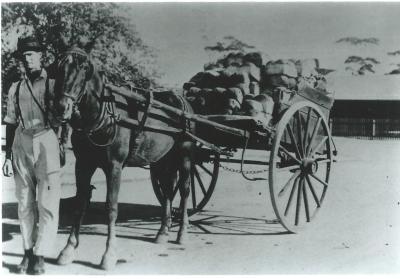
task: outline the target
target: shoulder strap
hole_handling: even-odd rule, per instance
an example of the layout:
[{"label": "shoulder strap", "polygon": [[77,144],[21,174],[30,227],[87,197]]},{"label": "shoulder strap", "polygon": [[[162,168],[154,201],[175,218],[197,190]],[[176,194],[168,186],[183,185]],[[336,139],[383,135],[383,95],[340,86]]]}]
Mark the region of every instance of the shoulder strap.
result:
[{"label": "shoulder strap", "polygon": [[44,97],[45,107],[44,114],[46,126],[48,123],[50,126],[49,117],[48,119],[49,105],[49,79],[50,78],[46,77],[45,86],[45,93]]},{"label": "shoulder strap", "polygon": [[15,94],[17,110],[18,116],[21,120],[21,122],[24,129],[25,127],[24,122],[21,111],[19,99],[20,88],[21,86],[22,80],[20,80],[17,85],[16,91]]}]

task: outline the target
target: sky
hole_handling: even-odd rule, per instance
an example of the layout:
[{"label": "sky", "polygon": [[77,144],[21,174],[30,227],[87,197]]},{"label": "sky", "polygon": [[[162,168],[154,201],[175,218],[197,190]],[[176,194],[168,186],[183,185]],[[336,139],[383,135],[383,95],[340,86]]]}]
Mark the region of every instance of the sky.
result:
[{"label": "sky", "polygon": [[[161,70],[165,73],[161,81],[168,85],[182,84],[196,73],[202,70],[204,64],[213,59],[203,48],[208,45],[213,45],[227,35],[231,35],[251,45],[255,45],[257,50],[267,55],[268,59],[291,58],[318,58],[322,68],[344,69],[344,61],[350,55],[368,56],[376,58],[382,62],[377,68],[377,73],[382,73],[392,67],[391,63],[400,63],[400,55],[396,61],[386,55],[387,51],[400,50],[400,2],[385,3],[301,3],[290,3],[154,3],[150,4],[140,3],[124,3],[124,10],[132,20],[145,43],[153,47],[157,50]],[[350,36],[365,38],[375,37],[380,40],[379,46],[353,46],[335,43],[338,39]]]}]

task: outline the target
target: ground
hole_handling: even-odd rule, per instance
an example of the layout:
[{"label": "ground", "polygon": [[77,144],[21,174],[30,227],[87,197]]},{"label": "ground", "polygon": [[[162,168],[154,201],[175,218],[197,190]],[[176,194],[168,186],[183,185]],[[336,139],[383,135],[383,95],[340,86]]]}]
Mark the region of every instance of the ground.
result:
[{"label": "ground", "polygon": [[[68,153],[68,164],[64,169],[59,231],[53,255],[47,259],[47,274],[302,274],[355,274],[400,273],[400,178],[399,174],[400,158],[400,141],[377,141],[335,138],[339,152],[338,161],[333,167],[327,198],[311,227],[297,234],[288,234],[283,227],[275,222],[266,181],[248,182],[239,175],[222,170],[214,193],[204,212],[191,217],[189,241],[184,247],[174,243],[176,233],[172,234],[170,242],[164,246],[152,243],[159,226],[160,208],[153,192],[147,170],[130,168],[124,170],[120,195],[120,209],[118,225],[118,263],[115,269],[107,273],[98,268],[105,247],[106,233],[104,204],[105,194],[104,174],[97,171],[92,181],[97,188],[93,194],[93,202],[82,230],[82,235],[76,261],[68,266],[57,266],[54,259],[67,241],[70,221],[70,198],[76,193],[73,170],[73,155]],[[23,252],[18,224],[12,179],[3,179],[2,193],[3,197],[3,273],[7,273],[20,261]]]}]

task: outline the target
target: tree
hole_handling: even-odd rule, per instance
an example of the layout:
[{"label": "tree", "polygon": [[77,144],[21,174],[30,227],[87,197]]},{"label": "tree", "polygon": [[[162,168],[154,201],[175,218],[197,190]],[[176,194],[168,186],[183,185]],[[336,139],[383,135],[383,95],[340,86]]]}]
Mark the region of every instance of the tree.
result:
[{"label": "tree", "polygon": [[244,59],[255,64],[256,66],[261,67],[262,61],[262,56],[260,52],[255,51],[256,47],[248,44],[240,40],[233,36],[224,36],[221,41],[216,42],[215,45],[207,46],[203,49],[213,54],[213,58],[210,58],[211,62],[205,64],[203,69],[207,70],[217,68],[221,65],[226,65],[230,59],[239,61]]},{"label": "tree", "polygon": [[[375,73],[374,66],[381,63],[377,59],[369,57],[363,58],[362,57],[353,55],[348,57],[344,62],[346,65],[345,70],[351,72],[352,75],[364,75],[368,73]],[[360,38],[351,36],[353,37],[345,37],[340,39],[335,42],[338,43],[342,43],[358,47],[375,45],[379,45],[379,39],[374,37],[368,38]]]},{"label": "tree", "polygon": [[352,45],[358,46],[359,45],[368,45],[373,44],[378,45],[379,43],[379,39],[375,38],[366,38],[348,37],[344,37],[346,38],[342,38],[336,41],[336,43],[346,43]]},{"label": "tree", "polygon": [[349,64],[346,68],[346,70],[351,72],[354,75],[364,75],[368,72],[373,73],[375,73],[374,66],[375,65],[380,63],[379,61],[373,58],[369,57],[363,58],[359,56],[350,56],[345,60],[345,64]]},{"label": "tree", "polygon": [[2,5],[2,77],[3,81],[18,72],[16,63],[11,54],[16,48],[18,36],[34,35],[47,47],[43,63],[48,64],[54,61],[55,57],[65,50],[65,44],[91,48],[91,58],[100,70],[106,71],[111,80],[125,79],[133,82],[138,86],[155,84],[156,78],[160,77],[156,63],[156,55],[152,48],[144,44],[130,19],[122,16],[121,7],[114,3],[8,3]]},{"label": "tree", "polygon": [[222,41],[217,42],[214,46],[207,46],[204,48],[206,51],[223,52],[233,52],[231,51],[240,52],[245,52],[249,49],[255,49],[255,46],[249,45],[236,38],[233,36],[225,36]]},{"label": "tree", "polygon": [[[394,69],[389,72],[385,74],[388,75],[400,74],[400,63],[391,63],[391,65],[395,65],[395,69]],[[396,57],[400,57],[400,50],[395,50],[397,51],[387,52],[388,57],[389,56]]]}]

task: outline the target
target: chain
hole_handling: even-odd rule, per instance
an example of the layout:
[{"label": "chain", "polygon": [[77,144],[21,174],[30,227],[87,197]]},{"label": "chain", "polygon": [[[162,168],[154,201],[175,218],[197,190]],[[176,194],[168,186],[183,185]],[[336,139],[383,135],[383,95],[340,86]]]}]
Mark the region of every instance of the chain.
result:
[{"label": "chain", "polygon": [[244,171],[243,172],[239,169],[232,168],[225,166],[224,166],[220,163],[219,162],[219,166],[223,169],[230,172],[235,173],[237,173],[242,174],[240,173],[249,174],[258,174],[267,172],[269,169],[258,170],[254,170]]},{"label": "chain", "polygon": [[[223,165],[220,162],[219,165],[222,169],[233,173],[237,173],[241,174],[242,173],[240,169],[231,168]],[[261,170],[243,171],[243,173],[248,174],[258,174],[267,172],[270,169],[265,169]],[[208,161],[204,163],[213,164],[213,161]]]}]

